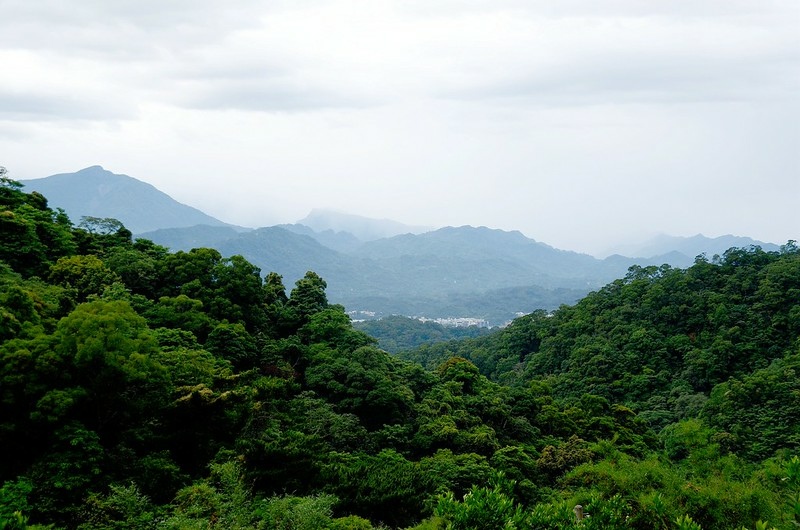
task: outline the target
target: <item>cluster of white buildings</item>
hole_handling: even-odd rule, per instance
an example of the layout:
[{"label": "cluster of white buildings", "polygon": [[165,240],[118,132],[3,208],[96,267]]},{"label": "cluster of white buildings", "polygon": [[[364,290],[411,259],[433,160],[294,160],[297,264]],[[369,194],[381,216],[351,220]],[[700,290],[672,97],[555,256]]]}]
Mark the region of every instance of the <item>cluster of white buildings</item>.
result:
[{"label": "cluster of white buildings", "polygon": [[438,318],[432,319],[424,317],[415,317],[422,322],[434,322],[445,327],[469,327],[473,326],[477,327],[486,328],[490,327],[489,322],[484,319],[468,317],[460,317]]}]

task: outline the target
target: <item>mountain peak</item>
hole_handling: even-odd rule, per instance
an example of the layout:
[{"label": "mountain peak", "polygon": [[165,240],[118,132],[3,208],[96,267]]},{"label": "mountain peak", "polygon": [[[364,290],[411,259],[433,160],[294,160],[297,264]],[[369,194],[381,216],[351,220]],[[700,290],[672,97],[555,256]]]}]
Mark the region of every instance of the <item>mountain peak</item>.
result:
[{"label": "mountain peak", "polygon": [[87,167],[76,172],[77,174],[90,173],[99,173],[101,172],[103,173],[114,174],[104,168],[100,165],[93,165],[88,167]]},{"label": "mountain peak", "polygon": [[126,175],[115,174],[99,165],[95,165],[80,170],[74,173],[64,173],[38,179],[21,181],[27,190],[40,192],[47,197],[52,207],[63,208],[75,223],[85,216],[116,218],[135,234],[166,228],[186,227],[203,224],[214,226],[231,226],[196,209],[176,201],[150,184]]}]

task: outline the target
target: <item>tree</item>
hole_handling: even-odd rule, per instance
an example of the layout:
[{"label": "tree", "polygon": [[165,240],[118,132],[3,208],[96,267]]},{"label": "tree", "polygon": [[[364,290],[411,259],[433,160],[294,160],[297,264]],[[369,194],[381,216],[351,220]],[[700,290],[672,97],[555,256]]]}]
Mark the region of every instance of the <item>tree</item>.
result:
[{"label": "tree", "polygon": [[45,274],[52,263],[60,257],[70,255],[76,248],[69,220],[63,212],[53,212],[32,195],[28,195],[12,187],[0,186],[0,257],[16,271],[26,277]]},{"label": "tree", "polygon": [[8,176],[8,172],[6,168],[0,165],[0,207],[11,207],[20,204],[24,201],[24,194],[21,190],[23,186],[20,182],[12,179]]},{"label": "tree", "polygon": [[305,323],[312,315],[321,311],[328,306],[327,297],[325,291],[327,284],[319,275],[312,271],[308,271],[303,278],[297,281],[294,289],[292,289],[287,305],[294,310],[301,325]]},{"label": "tree", "polygon": [[255,367],[258,361],[258,353],[255,341],[242,324],[231,324],[224,322],[217,325],[208,336],[205,346],[211,353],[220,358],[228,360],[236,369],[243,370]]},{"label": "tree", "polygon": [[130,247],[132,243],[132,233],[118,220],[111,218],[83,217],[78,227],[74,232],[77,241],[78,251],[82,254],[93,254],[102,255],[106,252],[116,247]]},{"label": "tree", "polygon": [[115,282],[119,281],[119,277],[109,269],[105,265],[99,258],[93,255],[80,255],[60,258],[50,269],[49,280],[56,284],[75,290],[77,302],[85,302],[90,295],[101,295],[103,290]]},{"label": "tree", "polygon": [[71,422],[53,433],[48,453],[38,460],[32,467],[29,474],[33,487],[31,495],[32,514],[39,519],[67,526],[74,527],[79,520],[79,511],[82,501],[90,492],[99,490],[108,477],[104,473],[106,466],[105,452],[97,433],[87,428],[79,422]]},{"label": "tree", "polygon": [[345,313],[343,306],[335,305],[319,311],[310,316],[307,323],[296,334],[309,344],[318,343],[323,343],[332,348],[337,348],[342,350],[351,351],[361,347],[374,344],[375,340],[363,332],[354,330],[349,316]]},{"label": "tree", "polygon": [[97,301],[81,305],[60,323],[55,334],[57,341],[52,360],[63,367],[59,377],[67,387],[78,386],[86,389],[90,400],[87,407],[81,407],[83,420],[101,433],[118,435],[120,429],[138,426],[142,418],[152,414],[167,403],[166,375],[163,368],[153,360],[152,355],[158,348],[154,334],[147,328],[145,320],[134,312],[130,305],[122,301]]},{"label": "tree", "polygon": [[122,222],[113,218],[101,218],[89,216],[83,216],[78,226],[79,228],[83,229],[92,234],[110,235],[118,232],[125,227]]},{"label": "tree", "polygon": [[339,505],[345,511],[354,512],[396,527],[405,527],[416,519],[422,510],[422,502],[429,493],[420,487],[421,477],[418,466],[393,450],[384,450],[376,455],[356,454],[347,455],[339,454],[333,455],[333,461],[325,467],[323,471],[333,493],[341,499]]},{"label": "tree", "polygon": [[457,501],[451,493],[442,497],[437,505],[435,514],[447,520],[447,530],[522,530],[528,528],[527,521],[528,515],[520,505],[514,503],[512,493],[515,483],[506,479],[504,473],[499,473],[492,482],[490,487],[474,487],[464,496],[463,501]]},{"label": "tree", "polygon": [[198,341],[204,342],[215,325],[215,321],[208,316],[204,310],[204,305],[201,301],[182,294],[175,297],[164,296],[159,299],[157,303],[152,304],[144,313],[152,328],[161,327],[184,330],[193,333]]},{"label": "tree", "polygon": [[374,430],[386,424],[400,423],[405,420],[413,402],[413,395],[410,389],[404,385],[396,373],[388,354],[371,346],[365,346],[349,352],[333,350],[325,347],[317,347],[310,366],[305,371],[306,386],[337,405],[338,410],[351,412],[357,415],[368,429]]},{"label": "tree", "polygon": [[[133,248],[121,247],[113,247],[104,254],[103,261],[109,269],[119,276],[123,283],[132,293],[144,296],[151,299],[156,299],[162,279],[158,274],[158,261],[163,258],[158,250],[151,252],[143,249],[141,245],[134,244]],[[138,243],[144,240],[137,240]],[[161,247],[165,253],[167,251]]]}]

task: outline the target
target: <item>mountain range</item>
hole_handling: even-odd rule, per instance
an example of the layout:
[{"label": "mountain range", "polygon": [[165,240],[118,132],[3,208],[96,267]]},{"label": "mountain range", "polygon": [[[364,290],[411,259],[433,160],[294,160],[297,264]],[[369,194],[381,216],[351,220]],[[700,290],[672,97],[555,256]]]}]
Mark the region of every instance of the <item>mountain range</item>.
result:
[{"label": "mountain range", "polygon": [[777,250],[778,246],[740,237],[728,236],[712,239],[699,235],[689,238],[662,236],[632,249],[641,256],[629,257],[616,254],[601,260],[586,254],[561,250],[527,237],[520,232],[468,226],[433,229],[409,226],[390,220],[378,220],[327,210],[314,210],[298,223],[251,229],[230,225],[177,201],[147,183],[94,166],[83,170],[22,182],[28,191],[40,191],[53,207],[63,208],[75,223],[83,216],[108,217],[120,220],[138,237],[144,237],[175,251],[203,247],[217,248],[224,256],[240,254],[266,272],[280,272],[288,289],[310,269],[327,280],[329,300],[342,304],[357,317],[395,314],[433,318],[467,316],[482,318],[495,325],[540,308],[553,309],[564,303],[569,304],[612,280],[623,276],[629,267],[668,264],[678,267],[688,267],[698,254],[722,254],[728,247],[758,245],[767,250]]},{"label": "mountain range", "polygon": [[716,255],[721,255],[727,250],[734,247],[743,248],[755,245],[761,246],[764,250],[778,250],[778,245],[757,241],[747,237],[725,235],[714,238],[709,238],[699,234],[688,237],[673,236],[664,234],[660,234],[642,243],[623,245],[616,247],[616,253],[628,256],[662,256],[674,253],[682,255],[684,259],[693,258],[704,253],[710,258]]}]

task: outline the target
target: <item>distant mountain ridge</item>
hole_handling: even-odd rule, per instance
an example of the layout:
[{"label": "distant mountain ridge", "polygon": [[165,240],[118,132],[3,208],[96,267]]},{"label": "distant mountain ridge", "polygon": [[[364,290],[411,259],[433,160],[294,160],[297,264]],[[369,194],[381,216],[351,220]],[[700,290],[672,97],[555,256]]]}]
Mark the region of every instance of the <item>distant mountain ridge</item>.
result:
[{"label": "distant mountain ridge", "polygon": [[312,269],[327,280],[329,299],[354,311],[433,317],[472,316],[486,319],[495,325],[536,309],[554,309],[564,303],[571,304],[586,294],[625,274],[630,265],[661,265],[665,261],[627,258],[615,256],[602,261],[585,254],[560,250],[527,238],[520,233],[472,226],[448,227],[418,235],[406,234],[363,243],[351,250],[337,250],[322,244],[311,229],[297,225],[264,227],[244,233],[201,227],[161,230],[142,235],[175,250],[188,250],[196,246],[209,246],[217,249],[224,255],[240,254],[265,271],[280,272],[288,286]]},{"label": "distant mountain ridge", "polygon": [[316,231],[310,227],[302,224],[284,224],[276,226],[294,233],[311,237],[324,246],[342,252],[349,252],[355,250],[363,244],[363,241],[358,238],[350,232],[340,231],[335,231],[331,229],[320,231]]},{"label": "distant mountain ridge", "polygon": [[407,225],[388,219],[376,219],[325,209],[313,209],[306,217],[298,221],[297,224],[306,226],[319,233],[327,231],[340,232],[348,232],[361,241],[371,241],[408,233],[415,234],[423,233],[432,230],[432,227],[413,226]]},{"label": "distant mountain ridge", "polygon": [[148,239],[176,251],[181,250],[188,251],[194,248],[216,248],[224,242],[237,237],[244,232],[228,226],[195,225],[190,227],[162,228],[153,231],[140,233],[136,236]]},{"label": "distant mountain ridge", "polygon": [[432,317],[481,317],[495,325],[540,308],[554,309],[563,304],[572,304],[587,293],[625,275],[629,267],[668,264],[678,267],[689,267],[697,254],[721,254],[731,246],[758,244],[768,251],[779,247],[733,236],[711,239],[699,235],[692,238],[671,238],[667,236],[638,248],[654,253],[651,257],[634,259],[616,254],[601,260],[589,255],[558,249],[527,237],[520,232],[468,226],[440,228],[436,230],[322,210],[313,210],[301,223],[252,229],[231,226],[175,201],[149,184],[93,166],[79,172],[23,182],[28,189],[42,192],[53,206],[63,207],[75,222],[83,215],[117,218],[136,234],[176,251],[202,247],[216,248],[225,256],[240,254],[264,271],[281,273],[288,289],[310,269],[326,279],[329,299],[354,311]]},{"label": "distant mountain ridge", "polygon": [[735,236],[730,234],[712,238],[707,237],[702,234],[686,237],[660,234],[642,243],[620,246],[615,249],[616,253],[626,256],[637,257],[652,257],[666,255],[676,252],[682,254],[691,261],[685,266],[691,265],[697,255],[705,254],[710,259],[716,254],[721,255],[727,250],[734,247],[743,248],[758,246],[767,251],[776,251],[780,249],[779,245],[760,241],[747,237]]},{"label": "distant mountain ridge", "polygon": [[97,165],[72,173],[59,174],[39,179],[21,181],[26,192],[37,191],[47,197],[51,207],[64,209],[75,224],[84,216],[111,217],[120,221],[135,234],[165,228],[177,228],[201,225],[234,227],[202,212],[198,209],[178,202],[151,185],[126,175],[115,174]]}]

